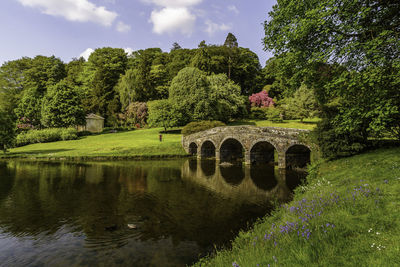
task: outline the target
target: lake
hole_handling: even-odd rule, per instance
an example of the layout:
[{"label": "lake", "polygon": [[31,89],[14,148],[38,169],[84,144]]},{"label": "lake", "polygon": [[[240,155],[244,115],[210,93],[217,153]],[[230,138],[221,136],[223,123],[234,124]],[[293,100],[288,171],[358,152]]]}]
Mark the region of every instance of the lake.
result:
[{"label": "lake", "polygon": [[290,201],[293,190],[305,178],[305,173],[292,171],[280,172],[275,166],[265,165],[247,167],[243,165],[221,166],[210,160],[178,159],[178,160],[94,162],[49,162],[16,160],[0,161],[0,266],[184,266],[195,262],[201,257],[213,252],[214,248],[228,247],[239,231],[248,229],[259,218],[269,213],[274,203]]}]

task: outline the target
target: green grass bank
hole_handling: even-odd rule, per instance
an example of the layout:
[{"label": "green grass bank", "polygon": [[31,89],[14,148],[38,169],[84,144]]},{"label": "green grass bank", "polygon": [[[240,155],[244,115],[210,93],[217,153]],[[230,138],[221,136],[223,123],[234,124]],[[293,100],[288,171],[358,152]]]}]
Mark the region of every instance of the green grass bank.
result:
[{"label": "green grass bank", "polygon": [[[149,129],[141,129],[132,131],[103,134],[82,137],[77,140],[62,141],[47,143],[43,143],[33,144],[11,149],[7,154],[0,153],[0,158],[61,159],[73,159],[80,160],[101,159],[110,160],[108,159],[153,158],[159,158],[178,157],[187,156],[181,145],[181,134],[177,133],[170,133],[162,134],[163,138],[162,142],[159,141],[159,135],[163,128],[153,128]],[[263,127],[267,126],[306,129],[311,129],[316,126],[317,119],[310,119],[303,122],[298,120],[286,121],[279,123],[263,120],[253,120],[237,121],[230,125],[251,125]]]},{"label": "green grass bank", "polygon": [[154,128],[150,129],[146,129],[130,131],[95,135],[82,137],[77,140],[62,141],[47,143],[38,143],[12,149],[6,154],[0,155],[0,157],[34,158],[77,159],[84,159],[105,158],[109,159],[116,158],[139,158],[143,157],[147,158],[168,157],[177,157],[186,155],[181,144],[181,135],[177,133],[162,134],[163,138],[162,142],[159,141],[159,133],[162,128]]},{"label": "green grass bank", "polygon": [[363,154],[330,162],[322,163],[311,168],[306,184],[296,189],[293,201],[276,209],[271,215],[262,219],[250,230],[246,232],[241,232],[233,242],[231,249],[218,251],[212,256],[201,260],[194,266],[239,266],[243,267],[254,266],[400,266],[400,147],[373,151]]}]

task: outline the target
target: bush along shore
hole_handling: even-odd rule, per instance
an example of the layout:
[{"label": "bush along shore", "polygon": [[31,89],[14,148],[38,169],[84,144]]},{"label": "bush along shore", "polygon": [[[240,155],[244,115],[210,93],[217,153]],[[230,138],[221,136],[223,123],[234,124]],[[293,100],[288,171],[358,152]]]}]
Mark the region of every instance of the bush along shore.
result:
[{"label": "bush along shore", "polygon": [[306,183],[296,189],[293,201],[278,208],[269,216],[264,217],[249,231],[240,233],[238,237],[233,241],[231,249],[218,251],[208,257],[202,259],[194,266],[242,266],[387,266],[400,266],[400,148],[382,149],[351,157],[325,163],[315,164],[310,168]]}]

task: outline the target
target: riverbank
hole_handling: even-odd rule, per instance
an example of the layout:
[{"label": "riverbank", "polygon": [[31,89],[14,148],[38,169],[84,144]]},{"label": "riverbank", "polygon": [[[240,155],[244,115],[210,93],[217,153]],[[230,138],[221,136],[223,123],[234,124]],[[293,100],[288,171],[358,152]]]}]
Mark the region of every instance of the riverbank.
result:
[{"label": "riverbank", "polygon": [[400,148],[391,148],[378,150],[355,156],[321,164],[312,168],[307,179],[307,184],[296,189],[293,201],[279,208],[270,216],[263,218],[249,232],[241,232],[232,245],[232,249],[219,251],[212,257],[202,259],[195,266],[313,266],[400,266],[400,260]]},{"label": "riverbank", "polygon": [[161,128],[153,128],[151,129],[146,129],[123,132],[111,133],[87,136],[82,137],[77,140],[62,141],[47,143],[42,143],[29,145],[12,149],[6,154],[0,154],[0,158],[19,158],[42,159],[52,159],[93,160],[133,159],[152,158],[159,158],[182,157],[187,155],[183,149],[181,143],[181,134],[177,133],[172,133],[162,134],[162,142],[158,141]]}]

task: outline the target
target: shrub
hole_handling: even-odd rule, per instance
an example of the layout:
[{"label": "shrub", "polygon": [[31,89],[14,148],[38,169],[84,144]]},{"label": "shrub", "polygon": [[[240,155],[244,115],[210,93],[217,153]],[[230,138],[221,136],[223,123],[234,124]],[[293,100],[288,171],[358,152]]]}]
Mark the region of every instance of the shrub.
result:
[{"label": "shrub", "polygon": [[261,91],[261,92],[253,94],[250,97],[249,95],[249,100],[252,106],[257,107],[272,107],[275,103],[272,98],[269,97],[267,92],[265,91]]},{"label": "shrub", "polygon": [[35,130],[30,130],[26,132],[23,132],[18,135],[16,139],[16,146],[21,146],[29,144],[40,143],[69,140],[74,140],[78,138],[77,131],[75,128],[47,128],[49,129]]},{"label": "shrub", "polygon": [[250,114],[251,119],[265,119],[267,118],[267,114],[266,113],[268,108],[258,107],[251,107]]},{"label": "shrub", "polygon": [[283,116],[282,111],[280,108],[268,107],[265,112],[268,120],[275,122],[282,122],[283,120]]},{"label": "shrub", "polygon": [[222,122],[218,121],[201,121],[197,122],[192,122],[183,127],[182,132],[182,133],[184,136],[188,135],[205,130],[210,129],[216,127],[225,126],[227,125]]}]

